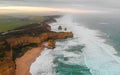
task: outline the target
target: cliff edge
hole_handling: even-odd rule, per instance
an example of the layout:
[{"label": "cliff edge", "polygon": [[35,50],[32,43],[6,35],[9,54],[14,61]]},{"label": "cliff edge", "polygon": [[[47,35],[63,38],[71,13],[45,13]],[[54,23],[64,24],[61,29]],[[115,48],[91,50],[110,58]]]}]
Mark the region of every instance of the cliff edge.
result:
[{"label": "cliff edge", "polygon": [[[22,27],[15,29],[12,31],[7,32],[3,33],[0,34],[0,75],[15,75],[16,64],[15,61],[16,59],[22,56],[29,50],[35,47],[37,47],[41,45],[42,43],[47,42],[48,42],[48,44],[47,48],[51,49],[55,48],[55,40],[60,39],[72,38],[73,37],[73,33],[71,32],[55,32],[51,31],[51,26],[47,23],[49,23],[49,20],[47,20],[41,23],[36,23],[28,25],[29,26]],[[50,22],[55,22],[55,20],[50,20]]]}]

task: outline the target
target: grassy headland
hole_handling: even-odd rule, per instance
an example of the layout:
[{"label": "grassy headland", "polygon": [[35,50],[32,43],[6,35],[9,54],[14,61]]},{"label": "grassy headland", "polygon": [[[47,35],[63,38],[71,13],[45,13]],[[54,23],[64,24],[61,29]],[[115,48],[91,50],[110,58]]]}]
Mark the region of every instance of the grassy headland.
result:
[{"label": "grassy headland", "polygon": [[25,17],[21,17],[7,16],[1,16],[0,19],[0,32],[5,32],[10,30],[15,29],[22,26],[28,25],[32,23],[39,23],[47,19],[48,17],[34,16],[35,17],[31,16]]},{"label": "grassy headland", "polygon": [[[2,32],[4,33],[0,33],[0,66],[0,75],[30,75],[29,70],[31,64],[45,47],[51,49],[55,48],[55,40],[60,39],[72,38],[73,37],[73,33],[71,32],[57,32],[51,31],[51,25],[50,27],[49,23],[52,23],[57,21],[53,18],[57,16],[45,16],[41,17],[37,16],[32,17],[34,16],[24,17],[26,16],[16,17],[6,16],[2,17],[1,15],[0,20],[0,32]],[[44,42],[48,43],[48,46],[44,46],[43,44]],[[34,48],[34,47],[38,47],[39,48]],[[22,68],[22,73],[21,71]],[[57,17],[59,17],[58,15]],[[25,61],[22,61],[23,60]]]}]

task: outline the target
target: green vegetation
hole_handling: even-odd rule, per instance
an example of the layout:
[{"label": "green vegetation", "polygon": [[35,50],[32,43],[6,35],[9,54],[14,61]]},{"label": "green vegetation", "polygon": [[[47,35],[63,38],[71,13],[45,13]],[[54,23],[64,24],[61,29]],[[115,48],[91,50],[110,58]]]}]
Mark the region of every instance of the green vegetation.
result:
[{"label": "green vegetation", "polygon": [[5,40],[5,37],[1,36],[0,37],[0,61],[4,60],[5,56],[6,56],[5,52],[9,50],[9,47]]},{"label": "green vegetation", "polygon": [[2,61],[4,59],[5,55],[5,51],[0,50],[0,61]]},{"label": "green vegetation", "polygon": [[[44,21],[49,19],[49,17],[45,16],[47,17],[43,16],[44,17],[38,16],[1,16],[0,14],[0,33],[1,33],[2,32],[10,31],[11,30],[24,26],[29,25],[33,23],[40,23]],[[10,46],[7,42],[6,40],[7,36],[6,35],[2,35],[0,34],[0,56],[0,61],[2,61],[8,57],[7,54],[7,52],[11,50],[10,47]],[[17,58],[15,57],[19,57],[23,55],[24,55],[25,52],[29,50],[33,47],[37,45],[35,44],[29,44],[24,46],[21,46],[23,45],[18,46],[15,48],[13,48],[13,59]]]},{"label": "green vegetation", "polygon": [[48,18],[49,17],[38,17],[40,16],[36,17],[37,16],[33,17],[21,17],[23,18],[19,17],[7,16],[0,16],[0,32],[3,32],[11,30],[17,28],[21,26],[23,26],[33,23],[39,23]]}]

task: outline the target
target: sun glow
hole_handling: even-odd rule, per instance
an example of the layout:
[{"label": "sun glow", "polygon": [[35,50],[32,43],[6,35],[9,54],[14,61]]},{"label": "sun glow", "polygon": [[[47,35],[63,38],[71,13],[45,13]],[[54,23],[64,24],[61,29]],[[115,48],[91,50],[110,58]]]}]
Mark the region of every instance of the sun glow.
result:
[{"label": "sun glow", "polygon": [[77,9],[63,8],[57,8],[43,7],[35,7],[21,6],[9,6],[7,7],[0,7],[0,14],[14,13],[40,13],[49,12],[53,12],[66,13],[95,13],[99,11],[91,10],[85,10],[81,9],[83,10]]}]

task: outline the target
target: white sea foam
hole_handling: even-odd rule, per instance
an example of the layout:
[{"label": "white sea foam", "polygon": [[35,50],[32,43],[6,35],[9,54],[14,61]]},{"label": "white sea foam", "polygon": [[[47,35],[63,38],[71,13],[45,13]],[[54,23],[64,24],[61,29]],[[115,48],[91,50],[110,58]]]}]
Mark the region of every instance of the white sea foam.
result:
[{"label": "white sea foam", "polygon": [[30,71],[32,74],[33,75],[55,75],[55,73],[53,69],[52,70],[54,57],[52,55],[51,50],[47,49],[46,48],[36,60],[34,63],[32,63],[30,70]]},{"label": "white sea foam", "polygon": [[[80,53],[76,54],[72,52],[64,51],[67,49],[69,49],[69,47],[78,45],[78,41],[77,38],[73,38],[75,39],[68,39],[64,41],[61,42],[59,41],[56,42],[56,48],[53,50],[45,49],[42,53],[31,66],[30,71],[32,74],[33,75],[56,75],[56,74],[53,68],[55,65],[53,63],[55,57],[61,55],[65,57],[69,57],[70,58],[69,61],[66,62],[61,60],[63,63],[70,64],[79,64],[84,62],[79,60],[81,59],[81,55]],[[62,32],[57,29],[59,25],[58,24],[60,23],[56,23],[52,24],[52,30],[56,31],[57,32]],[[76,62],[72,62],[76,60],[77,60]],[[66,27],[68,28],[67,25]],[[64,27],[63,25],[62,27]],[[63,29],[62,31],[64,31]]]},{"label": "white sea foam", "polygon": [[[98,36],[101,36],[99,31],[93,30],[87,28],[82,26],[78,23],[73,22],[72,17],[73,16],[67,15],[66,15],[57,20],[57,23],[55,23],[51,24],[53,32],[54,31],[60,32],[57,29],[60,24],[63,28],[67,27],[67,31],[72,31],[74,35],[74,37],[73,39],[69,39],[65,41],[61,42],[58,41],[56,44],[56,48],[52,51],[51,50],[47,50],[43,51],[42,55],[38,57],[36,61],[32,64],[30,72],[33,74],[31,75],[56,75],[54,71],[53,66],[56,66],[53,63],[55,57],[59,55],[63,55],[65,57],[69,57],[69,60],[67,61],[59,60],[62,62],[66,64],[75,64],[80,65],[84,63],[90,70],[90,71],[92,74],[93,75],[119,75],[120,73],[120,58],[114,55],[115,54],[117,53],[113,47],[105,43],[106,41],[106,40]],[[72,46],[75,46],[78,45],[85,45],[85,46],[82,53],[79,53],[69,52],[65,50],[68,49]],[[63,29],[62,31],[64,31]]]},{"label": "white sea foam", "polygon": [[[89,29],[85,27],[81,26],[79,25],[81,24],[75,23],[72,21],[72,17],[68,15],[67,16],[63,16],[60,20],[59,18],[58,20],[58,25],[60,25],[64,27],[67,27],[68,29],[68,31],[72,31],[74,34],[74,38],[77,38],[77,41],[75,41],[75,45],[80,44],[81,44],[81,43],[85,45],[85,49],[84,47],[83,52],[85,63],[90,70],[93,75],[119,75],[120,73],[120,58],[114,55],[115,54],[117,53],[113,47],[112,46],[105,43],[106,41],[106,40],[98,36],[101,36],[99,31]],[[55,25],[53,26],[56,26],[57,24]],[[72,42],[74,42],[73,39]]]}]

